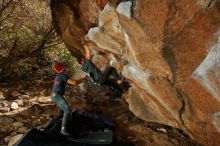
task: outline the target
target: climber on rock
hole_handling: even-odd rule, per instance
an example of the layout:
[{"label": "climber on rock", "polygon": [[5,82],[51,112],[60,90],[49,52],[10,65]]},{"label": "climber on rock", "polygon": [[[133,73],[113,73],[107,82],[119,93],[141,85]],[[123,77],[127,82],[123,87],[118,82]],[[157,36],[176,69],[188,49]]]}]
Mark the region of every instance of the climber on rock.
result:
[{"label": "climber on rock", "polygon": [[121,84],[123,81],[123,77],[119,75],[114,67],[113,67],[109,64],[104,71],[102,71],[99,69],[97,67],[91,60],[91,53],[90,48],[86,45],[84,45],[85,53],[86,51],[85,58],[81,58],[81,59],[77,61],[82,65],[82,71],[86,73],[87,77],[88,75],[94,83],[102,86],[103,85],[104,85],[110,76],[113,76],[117,83],[117,84]]},{"label": "climber on rock", "polygon": [[72,85],[76,85],[81,83],[84,79],[84,76],[82,79],[78,80],[70,79],[64,72],[64,68],[62,64],[60,63],[56,63],[54,66],[54,68],[57,74],[55,78],[53,87],[52,92],[51,98],[54,103],[59,107],[59,110],[62,110],[64,113],[63,119],[62,121],[61,134],[66,135],[68,135],[66,127],[69,119],[70,117],[70,110],[66,100],[64,98],[65,88],[67,83]]}]

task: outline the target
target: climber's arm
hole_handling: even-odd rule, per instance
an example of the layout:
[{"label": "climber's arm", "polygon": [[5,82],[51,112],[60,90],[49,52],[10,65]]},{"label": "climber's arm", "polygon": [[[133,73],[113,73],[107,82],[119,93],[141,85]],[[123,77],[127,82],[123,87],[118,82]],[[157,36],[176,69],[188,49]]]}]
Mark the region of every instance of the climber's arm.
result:
[{"label": "climber's arm", "polygon": [[85,50],[86,54],[85,53],[85,58],[89,60],[91,59],[91,52],[89,47],[85,45],[84,46]]},{"label": "climber's arm", "polygon": [[77,85],[83,82],[84,78],[77,80],[72,79],[68,79],[67,82],[68,83],[72,85]]}]

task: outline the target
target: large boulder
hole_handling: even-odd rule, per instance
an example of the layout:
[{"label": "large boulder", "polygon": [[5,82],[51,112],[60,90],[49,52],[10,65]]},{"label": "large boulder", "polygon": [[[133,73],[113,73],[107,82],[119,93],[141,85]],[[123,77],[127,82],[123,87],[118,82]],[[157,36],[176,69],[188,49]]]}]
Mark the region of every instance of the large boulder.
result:
[{"label": "large boulder", "polygon": [[122,73],[132,86],[129,90],[126,99],[129,105],[130,110],[137,116],[147,121],[155,122],[164,124],[179,128],[202,144],[207,145],[220,145],[220,117],[220,56],[220,1],[216,0],[144,0],[82,0],[71,1],[61,0],[52,0],[51,5],[53,18],[57,31],[72,53],[76,57],[81,57],[84,53],[83,46],[81,40],[82,36],[86,39],[86,43],[92,48],[93,60],[99,67],[112,59],[116,60],[115,67]]}]

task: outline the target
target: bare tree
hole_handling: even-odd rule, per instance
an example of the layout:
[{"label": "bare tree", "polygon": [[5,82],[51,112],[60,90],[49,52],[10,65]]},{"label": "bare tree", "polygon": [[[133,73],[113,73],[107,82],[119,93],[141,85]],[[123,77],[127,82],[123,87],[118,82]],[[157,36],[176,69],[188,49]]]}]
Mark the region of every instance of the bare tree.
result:
[{"label": "bare tree", "polygon": [[35,49],[31,50],[27,48],[32,47],[31,45],[24,49],[24,48],[21,50],[18,45],[19,39],[19,38],[16,39],[13,44],[11,48],[8,56],[1,60],[1,61],[0,65],[3,66],[3,67],[0,72],[0,82],[12,74],[12,70],[10,69],[11,65],[15,64],[17,62],[22,59],[29,58],[31,58],[42,55],[41,54],[42,50],[58,45],[61,43],[62,43],[55,32],[53,25],[51,25],[51,27],[47,30],[44,32],[42,32],[42,36],[43,36],[41,40]]},{"label": "bare tree", "polygon": [[3,13],[12,6],[16,6],[15,5],[17,2],[14,0],[0,0],[0,27],[2,25],[3,21],[7,19],[10,15],[10,13],[7,13],[7,15],[3,16]]},{"label": "bare tree", "polygon": [[[13,66],[20,60],[28,58],[34,58],[40,56],[45,49],[53,47],[62,43],[57,35],[53,26],[52,21],[50,17],[49,8],[43,8],[38,1],[32,0],[20,0],[20,2],[15,5],[18,10],[17,14],[16,12],[12,15],[12,19],[5,19],[5,23],[9,25],[4,26],[4,31],[0,32],[2,33],[0,40],[6,45],[2,46],[0,44],[0,50],[6,50],[7,54],[2,57],[0,52],[0,82],[11,75],[13,72]],[[6,13],[6,9],[10,9],[10,5],[12,5],[14,1],[12,0],[1,0],[1,5],[0,16],[2,17],[3,15],[7,17],[9,14]]]}]

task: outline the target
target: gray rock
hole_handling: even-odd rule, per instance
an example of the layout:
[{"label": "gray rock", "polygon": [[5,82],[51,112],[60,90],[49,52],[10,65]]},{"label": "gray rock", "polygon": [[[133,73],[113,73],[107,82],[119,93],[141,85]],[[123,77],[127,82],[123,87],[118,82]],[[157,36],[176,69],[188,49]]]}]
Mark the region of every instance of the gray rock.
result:
[{"label": "gray rock", "polygon": [[19,122],[16,122],[12,124],[13,127],[18,129],[19,128],[23,127],[23,123]]},{"label": "gray rock", "polygon": [[22,99],[26,99],[30,98],[30,95],[22,95],[18,98]]},{"label": "gray rock", "polygon": [[22,127],[18,129],[18,133],[19,133],[23,134],[27,132],[28,128],[27,130],[27,127]]},{"label": "gray rock", "polygon": [[15,100],[15,101],[19,106],[23,106],[24,104],[23,100]]},{"label": "gray rock", "polygon": [[163,128],[157,128],[157,130],[165,133],[167,132],[167,130]]},{"label": "gray rock", "polygon": [[12,102],[11,105],[11,109],[15,110],[19,108],[19,107],[18,103],[14,102]]},{"label": "gray rock", "polygon": [[37,98],[38,100],[38,102],[43,103],[47,103],[51,102],[51,100],[50,96],[44,97],[46,96],[42,96]]},{"label": "gray rock", "polygon": [[1,107],[0,110],[1,113],[5,113],[10,111],[10,108],[8,107]]},{"label": "gray rock", "polygon": [[7,144],[9,142],[10,138],[10,136],[8,136],[4,138],[4,140]]},{"label": "gray rock", "polygon": [[5,100],[1,101],[1,102],[4,108],[5,107],[9,107],[10,104],[11,103]]},{"label": "gray rock", "polygon": [[22,134],[18,134],[18,135],[11,137],[9,141],[8,146],[12,146],[24,135]]}]

